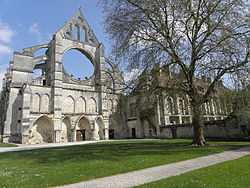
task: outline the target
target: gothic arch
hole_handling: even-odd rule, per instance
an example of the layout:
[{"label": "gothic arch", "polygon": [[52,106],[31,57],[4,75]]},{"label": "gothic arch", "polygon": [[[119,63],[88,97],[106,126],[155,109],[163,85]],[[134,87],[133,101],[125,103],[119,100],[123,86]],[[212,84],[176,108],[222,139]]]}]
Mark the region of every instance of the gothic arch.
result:
[{"label": "gothic arch", "polygon": [[42,115],[44,116],[41,116],[35,120],[32,127],[31,128],[30,132],[29,141],[28,142],[32,144],[50,143],[52,143],[54,140],[54,131],[53,122],[49,117]]},{"label": "gothic arch", "polygon": [[215,114],[214,110],[215,111],[214,107],[213,100],[210,100],[208,104],[209,104],[210,111],[210,115],[214,115]]},{"label": "gothic arch", "polygon": [[44,94],[46,95],[43,95],[41,105],[41,111],[44,112],[49,112],[50,110],[50,98],[48,94]]},{"label": "gothic arch", "polygon": [[74,113],[75,111],[75,101],[73,97],[69,95],[70,96],[67,96],[63,104],[63,112],[66,113]]},{"label": "gothic arch", "polygon": [[168,97],[167,100],[167,105],[168,113],[173,115],[175,113],[174,102],[172,97]]},{"label": "gothic arch", "polygon": [[96,100],[95,99],[91,97],[88,102],[88,113],[96,113],[97,111],[97,107]]},{"label": "gothic arch", "polygon": [[35,93],[32,97],[32,111],[36,112],[40,112],[41,98],[41,96],[37,93]]},{"label": "gothic arch", "polygon": [[181,98],[179,98],[179,108],[180,114],[184,115],[185,113],[185,107],[184,100]]},{"label": "gothic arch", "polygon": [[106,72],[107,77],[105,82],[108,89],[112,90],[110,91],[114,93],[115,91],[115,82],[113,76],[110,74],[112,73]]},{"label": "gothic arch", "polygon": [[84,97],[80,97],[77,99],[76,106],[76,112],[79,113],[86,113],[86,101]]},{"label": "gothic arch", "polygon": [[76,141],[78,141],[91,140],[92,138],[92,134],[91,123],[87,117],[83,116],[81,116],[78,120],[75,128],[76,132]]},{"label": "gothic arch", "polygon": [[108,99],[107,103],[107,107],[108,109],[106,110],[111,111],[112,111],[114,106],[113,107],[113,103],[112,99]]},{"label": "gothic arch", "polygon": [[114,99],[113,102],[113,108],[115,111],[119,111],[119,106],[118,108],[119,101],[116,99]]}]

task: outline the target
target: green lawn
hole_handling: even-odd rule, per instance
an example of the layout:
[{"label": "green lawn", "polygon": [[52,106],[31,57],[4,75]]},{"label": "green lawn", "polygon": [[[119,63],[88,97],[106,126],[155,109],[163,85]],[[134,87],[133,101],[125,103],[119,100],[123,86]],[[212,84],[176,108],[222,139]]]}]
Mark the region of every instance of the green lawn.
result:
[{"label": "green lawn", "polygon": [[210,188],[250,188],[250,155],[249,155],[242,158],[230,161],[225,162],[212,166],[193,171],[179,176],[172,177],[140,186],[137,187],[144,188],[205,188],[203,187]]},{"label": "green lawn", "polygon": [[0,147],[17,147],[17,145],[8,143],[0,143]]},{"label": "green lawn", "polygon": [[249,145],[249,142],[210,142],[214,146],[204,147],[189,147],[187,146],[192,140],[177,139],[179,140],[153,140],[143,141],[145,140],[130,141],[110,142],[96,143],[84,145],[56,148],[41,149],[26,151],[0,153],[0,187],[44,187],[53,186],[78,182],[84,180],[92,179],[107,176],[136,170],[164,164],[171,163],[192,158],[220,152],[236,148],[243,145]]}]

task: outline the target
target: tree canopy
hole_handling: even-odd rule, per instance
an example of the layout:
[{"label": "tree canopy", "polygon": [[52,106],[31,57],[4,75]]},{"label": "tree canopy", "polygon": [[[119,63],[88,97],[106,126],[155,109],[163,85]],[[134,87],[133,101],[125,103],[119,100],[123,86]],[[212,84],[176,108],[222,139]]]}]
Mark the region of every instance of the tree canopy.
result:
[{"label": "tree canopy", "polygon": [[[203,124],[200,119],[201,113],[201,105],[206,102],[213,92],[216,84],[227,74],[235,74],[239,69],[249,70],[250,48],[250,10],[248,1],[238,0],[155,0],[103,0],[101,1],[105,16],[105,22],[106,32],[108,33],[113,44],[112,52],[117,62],[126,67],[128,71],[135,70],[151,70],[158,62],[162,65],[167,65],[174,71],[181,73],[183,80],[182,88],[190,98],[193,114],[193,122],[196,134],[195,143],[201,145],[205,142],[201,135],[203,134],[202,129]],[[211,77],[211,84],[203,91],[198,90],[196,78]]]}]

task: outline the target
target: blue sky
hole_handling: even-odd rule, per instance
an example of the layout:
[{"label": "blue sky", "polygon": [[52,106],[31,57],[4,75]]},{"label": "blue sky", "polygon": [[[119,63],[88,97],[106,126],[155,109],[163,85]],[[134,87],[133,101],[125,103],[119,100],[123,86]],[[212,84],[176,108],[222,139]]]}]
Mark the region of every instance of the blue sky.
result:
[{"label": "blue sky", "polygon": [[73,17],[81,6],[84,15],[99,41],[105,45],[106,55],[108,57],[110,53],[110,46],[107,37],[104,33],[103,24],[102,25],[103,17],[102,11],[98,4],[98,0],[0,0],[0,88],[2,88],[2,77],[9,63],[13,58],[13,52],[15,51],[22,52],[23,48],[37,45],[49,42],[52,35],[63,26],[66,21]]}]

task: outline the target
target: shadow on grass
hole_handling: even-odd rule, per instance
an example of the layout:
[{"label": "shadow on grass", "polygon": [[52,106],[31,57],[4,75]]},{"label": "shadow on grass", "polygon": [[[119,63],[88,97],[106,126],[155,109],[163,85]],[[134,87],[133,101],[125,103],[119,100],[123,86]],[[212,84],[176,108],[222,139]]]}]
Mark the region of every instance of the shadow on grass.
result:
[{"label": "shadow on grass", "polygon": [[[27,188],[42,187],[49,187],[53,186],[73,183],[85,180],[118,174],[151,167],[180,161],[237,148],[242,143],[226,142],[215,142],[216,146],[194,147],[187,147],[191,142],[191,140],[162,140],[146,141],[139,140],[137,141],[107,142],[56,148],[40,149],[25,151],[2,153],[0,155],[0,187],[23,187]],[[12,182],[14,178],[16,182]]]},{"label": "shadow on grass", "polygon": [[170,142],[166,141],[146,141],[142,142],[142,141],[137,142],[135,141],[131,142],[103,143],[97,143],[93,144],[62,147],[58,148],[38,149],[27,151],[12,152],[3,154],[1,154],[0,158],[15,158],[29,160],[33,160],[34,163],[59,165],[64,163],[68,161],[83,162],[98,161],[118,161],[127,160],[131,156],[156,156],[163,155],[168,157],[175,156],[187,155],[202,156],[231,149],[235,149],[239,147],[238,145],[235,145],[231,142],[227,143],[215,142],[213,146],[197,147],[186,147],[190,142],[188,141]]}]

